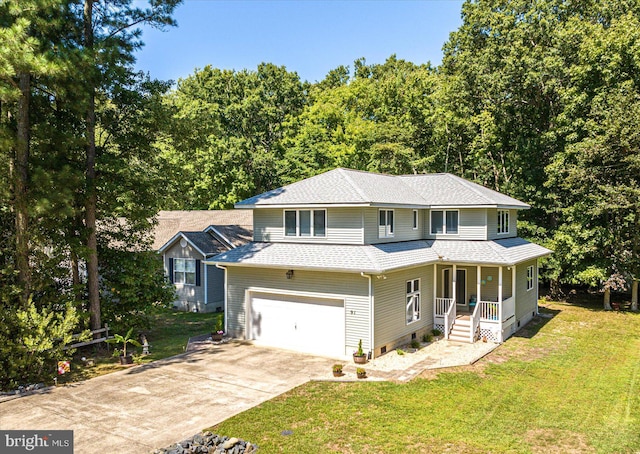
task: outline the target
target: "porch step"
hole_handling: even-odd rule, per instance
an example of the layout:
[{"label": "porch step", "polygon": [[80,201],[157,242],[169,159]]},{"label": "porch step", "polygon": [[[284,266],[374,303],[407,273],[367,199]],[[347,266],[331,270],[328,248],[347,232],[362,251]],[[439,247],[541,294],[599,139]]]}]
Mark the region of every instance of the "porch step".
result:
[{"label": "porch step", "polygon": [[449,340],[460,342],[471,343],[470,341],[471,325],[469,317],[461,317],[456,319],[449,334]]}]

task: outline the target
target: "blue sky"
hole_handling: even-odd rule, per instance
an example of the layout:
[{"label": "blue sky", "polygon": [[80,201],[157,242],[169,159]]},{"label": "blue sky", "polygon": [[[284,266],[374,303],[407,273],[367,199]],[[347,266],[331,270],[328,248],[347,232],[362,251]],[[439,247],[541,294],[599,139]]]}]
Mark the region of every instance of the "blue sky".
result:
[{"label": "blue sky", "polygon": [[153,78],[178,80],[207,65],[224,69],[255,69],[260,62],[268,62],[285,66],[290,71],[296,71],[302,79],[312,82],[322,80],[329,71],[341,65],[353,67],[353,61],[363,56],[370,63],[382,63],[391,55],[419,64],[431,61],[435,66],[441,62],[442,48],[450,33],[461,25],[461,0],[349,0],[185,0],[173,14],[179,25],[164,32],[145,28],[142,38],[146,45],[137,54],[136,68],[150,73]]}]

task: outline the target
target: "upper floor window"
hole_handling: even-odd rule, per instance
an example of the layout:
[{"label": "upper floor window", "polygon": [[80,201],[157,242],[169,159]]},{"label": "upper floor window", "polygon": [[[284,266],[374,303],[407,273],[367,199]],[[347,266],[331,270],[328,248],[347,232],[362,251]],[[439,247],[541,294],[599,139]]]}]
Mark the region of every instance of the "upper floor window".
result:
[{"label": "upper floor window", "polygon": [[509,210],[498,210],[498,214],[497,231],[498,234],[509,234]]},{"label": "upper floor window", "polygon": [[196,259],[178,258],[173,258],[173,282],[178,283],[190,285],[196,285]]},{"label": "upper floor window", "polygon": [[408,324],[412,322],[420,320],[420,279],[414,279],[406,282],[406,323]]},{"label": "upper floor window", "polygon": [[394,237],[394,210],[383,210],[382,208],[379,212],[379,238]]},{"label": "upper floor window", "polygon": [[534,287],[534,281],[535,275],[534,266],[531,266],[527,267],[527,291],[532,290]]},{"label": "upper floor window", "polygon": [[431,210],[431,234],[458,234],[459,214],[458,210]]},{"label": "upper floor window", "polygon": [[326,237],[326,210],[284,210],[285,236],[308,237]]},{"label": "upper floor window", "polygon": [[417,230],[419,226],[418,223],[418,210],[413,210],[413,229],[416,230]]}]

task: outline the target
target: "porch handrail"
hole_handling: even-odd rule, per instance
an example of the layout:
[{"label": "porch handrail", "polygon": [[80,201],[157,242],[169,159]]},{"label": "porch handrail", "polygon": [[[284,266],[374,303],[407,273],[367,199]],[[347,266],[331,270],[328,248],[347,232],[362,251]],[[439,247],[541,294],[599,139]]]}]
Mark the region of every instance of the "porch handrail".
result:
[{"label": "porch handrail", "polygon": [[451,298],[451,303],[445,315],[444,321],[445,335],[445,339],[449,339],[449,335],[453,325],[456,319],[456,306],[455,301]]},{"label": "porch handrail", "polygon": [[453,300],[452,298],[435,298],[435,315],[438,316],[444,316],[447,312]]},{"label": "porch handrail", "polygon": [[507,320],[515,315],[515,300],[513,297],[509,297],[503,301],[503,321]]},{"label": "porch handrail", "polygon": [[499,323],[499,303],[490,301],[479,301],[476,307],[476,311],[479,307],[480,321]]},{"label": "porch handrail", "polygon": [[470,333],[470,342],[473,343],[475,342],[475,336],[479,328],[480,323],[480,319],[479,312],[480,304],[476,304],[476,305],[472,314],[470,318],[470,324],[471,328]]}]

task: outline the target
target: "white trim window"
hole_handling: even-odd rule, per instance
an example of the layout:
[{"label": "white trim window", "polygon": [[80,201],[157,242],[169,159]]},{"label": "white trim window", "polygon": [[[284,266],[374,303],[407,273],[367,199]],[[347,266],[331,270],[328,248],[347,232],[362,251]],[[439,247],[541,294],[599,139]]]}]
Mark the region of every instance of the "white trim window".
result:
[{"label": "white trim window", "polygon": [[394,236],[394,210],[379,209],[379,238],[386,238]]},{"label": "white trim window", "polygon": [[444,234],[458,234],[459,226],[459,210],[432,210],[430,214],[431,216],[431,235]]},{"label": "white trim window", "polygon": [[419,219],[418,210],[413,210],[412,212],[413,226],[413,230],[417,230],[419,227]]},{"label": "white trim window", "polygon": [[534,288],[535,274],[534,266],[531,266],[527,267],[527,279],[526,288],[528,292]]},{"label": "white trim window", "polygon": [[173,282],[177,284],[192,285],[196,285],[196,260],[187,258],[174,258],[173,263]]},{"label": "white trim window", "polygon": [[498,210],[497,215],[498,215],[497,224],[497,234],[509,234],[509,210]]},{"label": "white trim window", "polygon": [[320,210],[284,210],[284,232],[285,236],[294,237],[326,237],[326,210],[322,209]]},{"label": "white trim window", "polygon": [[420,320],[420,308],[421,304],[420,291],[420,279],[414,279],[406,282],[406,323],[409,324],[416,321]]}]

